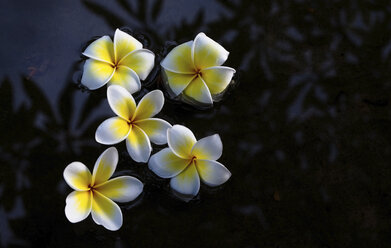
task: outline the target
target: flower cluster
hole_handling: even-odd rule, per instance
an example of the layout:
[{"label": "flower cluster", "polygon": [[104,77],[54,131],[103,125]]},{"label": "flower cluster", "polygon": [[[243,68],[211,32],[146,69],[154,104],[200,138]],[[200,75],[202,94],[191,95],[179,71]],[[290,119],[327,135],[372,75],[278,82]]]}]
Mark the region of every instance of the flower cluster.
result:
[{"label": "flower cluster", "polygon": [[[85,62],[81,82],[90,89],[97,89],[108,83],[107,96],[109,105],[116,116],[103,121],[96,130],[95,138],[98,143],[112,145],[125,140],[128,153],[135,162],[148,163],[148,168],[158,176],[164,178],[170,178],[170,185],[173,190],[181,195],[193,197],[199,193],[200,181],[209,186],[217,186],[223,184],[230,178],[231,174],[227,168],[217,161],[222,154],[223,146],[219,135],[208,136],[197,141],[192,131],[183,125],[173,125],[162,119],[153,117],[162,110],[164,103],[164,94],[159,90],[154,90],[146,94],[137,104],[132,94],[141,89],[140,79],[145,80],[155,65],[155,56],[151,51],[142,48],[142,44],[129,34],[117,29],[114,35],[114,43],[109,36],[104,36],[91,43],[83,53],[88,58]],[[75,190],[66,197],[65,215],[72,224],[84,220],[91,213],[94,222],[110,230],[118,230],[122,225],[122,213],[120,208],[115,202],[127,202],[136,199],[143,190],[143,183],[133,176],[122,176],[111,179],[118,162],[118,151],[113,146],[104,151],[95,164],[92,174],[82,162],[72,162],[64,169],[64,178],[68,185]],[[220,45],[208,37],[203,33],[199,33],[195,39],[175,47],[161,63],[169,88],[175,96],[184,95],[184,101],[188,98],[198,103],[213,105],[214,96],[223,92],[231,81],[235,70],[222,65],[228,57],[228,52]],[[151,142],[158,145],[168,144],[168,148],[163,149],[151,156],[152,150]]]}]

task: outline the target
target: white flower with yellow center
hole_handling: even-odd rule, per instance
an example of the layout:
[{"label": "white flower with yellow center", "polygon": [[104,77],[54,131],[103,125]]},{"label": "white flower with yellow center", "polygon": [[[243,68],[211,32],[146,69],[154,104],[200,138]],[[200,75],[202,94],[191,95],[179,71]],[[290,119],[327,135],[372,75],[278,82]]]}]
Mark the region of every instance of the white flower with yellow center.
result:
[{"label": "white flower with yellow center", "polygon": [[134,99],[130,93],[120,86],[109,86],[107,92],[107,96],[110,107],[117,116],[107,119],[97,128],[95,137],[96,141],[102,144],[110,145],[118,143],[126,139],[126,144],[128,152],[132,159],[138,162],[147,162],[150,156],[152,150],[151,141],[156,144],[161,145],[167,143],[167,129],[172,127],[168,122],[158,118],[151,118],[161,111],[164,104],[164,98],[163,93],[159,90],[151,91],[142,98],[137,107]]},{"label": "white flower with yellow center", "polygon": [[109,36],[103,36],[90,44],[82,54],[90,58],[85,62],[82,78],[81,80],[82,84],[92,90],[99,88],[108,83],[110,85],[120,85],[126,89],[132,94],[140,90],[141,86],[140,79],[145,80],[153,68],[155,56],[150,50],[144,49],[142,44],[132,36],[118,29],[114,33],[114,43]]},{"label": "white flower with yellow center", "polygon": [[171,178],[170,184],[173,189],[178,192],[185,195],[197,195],[200,187],[200,179],[209,186],[217,186],[222,184],[230,178],[231,174],[229,170],[223,165],[216,161],[222,154],[222,143],[220,138],[217,134],[203,138],[197,141],[193,133],[186,127],[179,125],[174,125],[172,128],[168,129],[167,134],[168,144],[169,148],[165,148],[152,156],[148,164],[150,169],[158,176],[164,178]]},{"label": "white flower with yellow center", "polygon": [[114,231],[119,229],[122,225],[123,219],[121,209],[114,201],[119,202],[128,202],[137,198],[143,189],[143,183],[136,178],[129,176],[121,176],[116,178],[110,179],[114,172],[118,161],[118,153],[115,147],[111,147],[104,151],[97,160],[94,167],[92,175],[88,168],[82,162],[73,162],[66,167],[63,174],[65,180],[69,186],[75,190],[67,196],[66,201],[65,214],[68,220],[73,223],[79,222],[85,219],[91,213],[92,217],[96,224],[104,226],[106,229]]},{"label": "white flower with yellow center", "polygon": [[232,67],[221,66],[228,58],[229,52],[219,44],[208,37],[203,33],[199,33],[194,40],[182,44],[174,48],[164,59],[161,63],[167,79],[168,85],[175,96],[182,94],[201,103],[211,105],[213,102],[213,96],[217,95],[224,91],[231,81],[235,71]]}]

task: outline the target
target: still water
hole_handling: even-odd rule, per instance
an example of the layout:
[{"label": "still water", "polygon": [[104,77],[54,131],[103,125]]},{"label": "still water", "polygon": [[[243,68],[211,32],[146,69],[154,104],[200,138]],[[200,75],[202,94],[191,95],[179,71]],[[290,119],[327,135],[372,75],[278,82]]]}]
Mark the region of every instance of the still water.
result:
[{"label": "still water", "polygon": [[[386,1],[321,1],[279,0],[270,2],[245,0],[241,1],[152,0],[12,1],[2,0],[0,4],[0,58],[0,247],[391,247],[391,46],[391,3]],[[188,126],[199,138],[219,132],[224,146],[221,161],[232,173],[231,180],[216,189],[201,185],[200,193],[190,202],[181,201],[171,192],[168,180],[157,178],[145,165],[132,162],[123,143],[118,144],[120,159],[116,175],[133,175],[145,183],[144,192],[135,202],[120,204],[125,222],[119,231],[111,232],[95,224],[90,217],[76,224],[69,223],[64,214],[65,198],[71,191],[63,179],[63,169],[72,161],[82,161],[91,169],[96,159],[106,147],[94,141],[96,127],[105,119],[113,115],[106,101],[106,87],[91,92],[81,89],[79,83],[83,61],[81,53],[89,42],[102,35],[112,35],[117,27],[130,30],[142,38],[146,47],[158,54],[160,60],[167,52],[167,47],[193,39],[201,31],[220,43],[231,53],[226,65],[237,69],[236,83],[213,109],[200,110],[168,100],[159,116],[171,122]],[[159,68],[157,66],[136,99],[153,89],[162,88]]]}]

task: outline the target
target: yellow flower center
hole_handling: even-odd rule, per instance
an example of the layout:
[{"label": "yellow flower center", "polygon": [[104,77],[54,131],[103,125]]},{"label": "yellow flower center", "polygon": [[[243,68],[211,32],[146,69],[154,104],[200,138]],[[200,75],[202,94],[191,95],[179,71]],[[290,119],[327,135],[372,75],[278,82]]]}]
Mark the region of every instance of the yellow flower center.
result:
[{"label": "yellow flower center", "polygon": [[200,69],[195,69],[195,74],[198,76],[202,76],[202,73]]},{"label": "yellow flower center", "polygon": [[117,69],[119,65],[118,61],[117,63],[116,61],[115,63],[111,65],[114,69]]},{"label": "yellow flower center", "polygon": [[94,185],[89,184],[88,186],[88,190],[91,191],[95,190],[94,189]]},{"label": "yellow flower center", "polygon": [[196,162],[197,158],[197,157],[193,155],[191,159],[191,162],[188,164],[190,165],[194,162]]}]

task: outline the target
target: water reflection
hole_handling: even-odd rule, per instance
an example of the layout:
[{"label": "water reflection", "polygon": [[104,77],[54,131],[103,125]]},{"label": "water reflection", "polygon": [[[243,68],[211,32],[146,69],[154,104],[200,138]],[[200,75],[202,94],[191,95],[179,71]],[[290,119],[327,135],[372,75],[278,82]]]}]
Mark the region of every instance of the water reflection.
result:
[{"label": "water reflection", "polygon": [[[14,106],[14,82],[4,78],[0,86],[0,128],[7,131],[0,132],[0,160],[4,169],[0,175],[0,199],[1,241],[3,246],[17,245],[46,246],[105,245],[123,247],[131,245],[176,247],[201,245],[237,247],[257,247],[350,246],[359,247],[389,243],[390,170],[391,148],[390,92],[391,88],[391,40],[386,34],[390,32],[391,6],[369,1],[365,3],[357,1],[328,2],[276,1],[267,4],[249,0],[237,1],[215,1],[211,8],[201,7],[190,20],[179,13],[172,26],[160,21],[170,18],[165,5],[175,5],[178,12],[196,6],[180,2],[116,0],[108,6],[101,1],[82,1],[85,14],[94,13],[112,29],[127,26],[138,32],[146,35],[154,52],[163,49],[166,41],[184,42],[202,30],[231,51],[228,62],[232,67],[240,69],[240,84],[211,110],[200,111],[168,101],[161,116],[173,123],[184,124],[194,131],[197,138],[219,132],[225,145],[221,162],[229,168],[233,176],[227,184],[215,190],[203,186],[197,199],[187,203],[177,200],[170,191],[167,181],[156,178],[145,166],[131,162],[124,147],[118,146],[120,154],[119,170],[124,170],[142,179],[145,184],[145,192],[140,202],[131,207],[123,204],[124,225],[119,232],[109,234],[89,221],[73,225],[67,222],[63,213],[66,190],[61,174],[66,164],[77,159],[91,165],[103,149],[93,139],[96,126],[111,113],[105,99],[105,88],[93,92],[81,91],[76,84],[80,64],[75,65],[64,80],[61,94],[53,100],[51,94],[45,94],[34,80],[37,73],[21,80],[28,103]],[[160,87],[158,79],[147,86],[147,90]],[[91,30],[91,37],[105,33],[99,30]],[[80,47],[66,47],[73,52]]]}]

